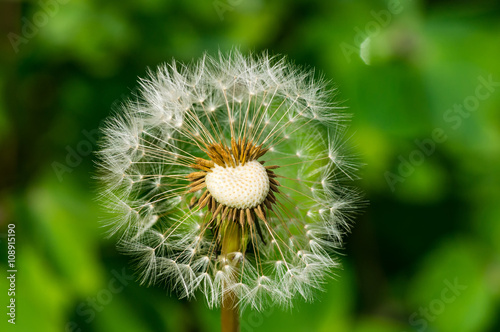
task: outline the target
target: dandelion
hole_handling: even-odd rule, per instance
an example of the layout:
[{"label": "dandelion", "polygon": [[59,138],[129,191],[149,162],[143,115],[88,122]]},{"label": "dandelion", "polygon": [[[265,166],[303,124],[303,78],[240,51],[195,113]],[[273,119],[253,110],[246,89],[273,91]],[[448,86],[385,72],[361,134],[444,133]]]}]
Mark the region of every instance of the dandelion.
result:
[{"label": "dandelion", "polygon": [[331,101],[332,93],[323,81],[314,79],[313,73],[295,67],[282,58],[269,56],[265,53],[258,56],[244,56],[237,50],[214,58],[205,56],[189,65],[174,63],[162,66],[140,82],[141,89],[136,99],[127,102],[106,124],[99,159],[105,206],[115,215],[108,221],[110,233],[120,233],[119,247],[136,258],[141,280],[145,284],[163,283],[183,297],[203,296],[210,307],[222,307],[223,326],[229,331],[238,324],[238,308],[248,306],[259,310],[274,304],[291,308],[294,296],[312,301],[316,289],[320,289],[337,265],[334,254],[341,247],[343,233],[349,229],[350,214],[359,196],[347,183],[355,177],[356,164],[345,149],[344,137],[348,117]]}]

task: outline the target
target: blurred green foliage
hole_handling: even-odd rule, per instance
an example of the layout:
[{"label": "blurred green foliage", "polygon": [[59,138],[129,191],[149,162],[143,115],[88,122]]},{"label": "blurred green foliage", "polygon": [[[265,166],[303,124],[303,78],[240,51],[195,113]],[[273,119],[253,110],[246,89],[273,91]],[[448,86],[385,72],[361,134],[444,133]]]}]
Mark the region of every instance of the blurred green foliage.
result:
[{"label": "blurred green foliage", "polygon": [[[8,223],[16,223],[17,305],[16,326],[6,323],[8,280],[1,277],[2,331],[219,331],[218,311],[210,311],[202,301],[180,301],[160,287],[140,287],[132,278],[131,261],[114,250],[115,239],[106,240],[99,222],[101,213],[96,201],[96,183],[92,180],[96,130],[115,104],[132,93],[138,76],[145,76],[146,70],[173,59],[188,62],[206,51],[212,54],[239,46],[243,52],[267,50],[273,54],[287,54],[293,62],[314,68],[339,88],[338,100],[354,114],[351,131],[353,151],[365,163],[359,183],[370,203],[358,217],[342,257],[343,268],[312,304],[298,302],[292,313],[275,308],[262,313],[246,311],[242,319],[242,331],[454,331],[500,331],[500,85],[484,86],[480,78],[500,83],[500,5],[493,1],[358,1],[338,0],[252,1],[248,0],[162,1],[43,0],[39,2],[6,1],[1,3],[0,128],[1,164],[0,215],[1,247],[0,268],[3,276],[7,270],[6,237]],[[438,127],[446,137],[441,143],[430,139]],[[477,89],[489,96],[478,99]],[[452,111],[456,104],[462,111]]]}]

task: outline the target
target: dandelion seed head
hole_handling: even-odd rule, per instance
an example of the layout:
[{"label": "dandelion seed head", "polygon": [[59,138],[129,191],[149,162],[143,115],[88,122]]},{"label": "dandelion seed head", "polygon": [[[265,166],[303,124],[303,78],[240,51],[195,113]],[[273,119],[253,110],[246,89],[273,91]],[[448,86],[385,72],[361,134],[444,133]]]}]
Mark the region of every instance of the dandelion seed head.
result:
[{"label": "dandelion seed head", "polygon": [[296,68],[281,57],[271,57],[265,53],[257,56],[244,56],[236,49],[227,54],[220,53],[217,57],[203,56],[200,60],[189,65],[175,63],[162,65],[139,82],[140,90],[137,99],[125,102],[103,129],[104,138],[98,153],[103,205],[113,214],[106,222],[111,234],[120,233],[119,248],[136,258],[141,282],[148,284],[164,282],[182,297],[192,298],[200,291],[210,307],[220,306],[223,295],[232,292],[238,297],[240,306],[262,310],[273,302],[289,308],[294,297],[301,297],[307,301],[313,300],[313,289],[320,289],[338,263],[330,253],[342,246],[342,235],[349,225],[359,194],[347,183],[356,177],[357,164],[345,147],[346,117],[332,100],[331,90],[311,72]]}]

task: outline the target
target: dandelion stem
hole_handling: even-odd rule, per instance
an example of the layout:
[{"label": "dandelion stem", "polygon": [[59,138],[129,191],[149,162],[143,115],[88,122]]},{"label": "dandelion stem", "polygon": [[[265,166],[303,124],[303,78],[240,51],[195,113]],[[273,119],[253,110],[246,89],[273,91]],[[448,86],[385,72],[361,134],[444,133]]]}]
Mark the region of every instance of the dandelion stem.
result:
[{"label": "dandelion stem", "polygon": [[239,312],[235,297],[233,296],[229,296],[225,295],[222,303],[221,314],[221,332],[240,332],[239,321]]},{"label": "dandelion stem", "polygon": [[[232,291],[224,289],[221,308],[221,332],[240,332],[238,300],[237,295]],[[238,223],[226,220],[227,226],[226,226],[222,241],[222,257],[228,258],[228,262],[232,261],[229,254],[240,251],[241,241],[241,229]],[[235,261],[229,264],[237,265],[239,263]]]}]

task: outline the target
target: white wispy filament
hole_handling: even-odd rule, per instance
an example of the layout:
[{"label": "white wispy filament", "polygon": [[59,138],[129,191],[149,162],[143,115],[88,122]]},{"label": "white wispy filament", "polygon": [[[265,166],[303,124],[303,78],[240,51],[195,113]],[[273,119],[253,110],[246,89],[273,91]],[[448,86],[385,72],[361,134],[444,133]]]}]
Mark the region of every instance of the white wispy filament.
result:
[{"label": "white wispy filament", "polygon": [[[356,165],[350,156],[344,154],[344,136],[347,117],[332,101],[333,91],[326,89],[324,81],[315,80],[312,73],[294,67],[283,58],[266,55],[244,56],[236,50],[216,58],[206,56],[189,65],[172,64],[162,66],[140,81],[141,89],[138,97],[128,102],[106,122],[99,158],[100,177],[103,183],[102,201],[114,216],[108,220],[110,232],[120,234],[119,247],[137,258],[142,283],[165,283],[183,298],[203,294],[210,307],[219,306],[223,295],[229,292],[237,296],[240,305],[253,307],[260,310],[267,304],[291,305],[291,299],[297,295],[308,301],[313,299],[313,289],[319,289],[337,265],[334,254],[342,244],[342,236],[349,226],[349,214],[354,208],[359,195],[347,185],[354,177]],[[221,245],[226,227],[237,227],[240,233],[239,250],[223,254]],[[204,179],[208,173],[210,182],[208,189]],[[253,183],[258,183],[260,188],[252,188]]]}]

